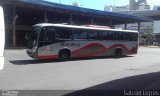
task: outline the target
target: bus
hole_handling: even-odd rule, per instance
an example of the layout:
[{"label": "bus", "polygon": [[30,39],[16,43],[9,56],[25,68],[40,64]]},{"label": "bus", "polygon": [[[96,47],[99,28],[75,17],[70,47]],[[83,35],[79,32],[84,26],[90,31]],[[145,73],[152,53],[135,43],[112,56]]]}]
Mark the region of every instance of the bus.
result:
[{"label": "bus", "polygon": [[27,37],[28,37],[27,50],[27,54],[31,57],[37,59],[52,59],[67,60],[71,58],[87,57],[96,56],[114,56],[118,57],[127,55],[136,54],[138,49],[138,33],[137,31],[113,29],[102,27],[101,28],[92,26],[87,26],[81,25],[83,26],[69,25],[61,24],[43,23],[39,23],[41,24],[37,24],[32,27],[32,30]]},{"label": "bus", "polygon": [[1,19],[0,26],[0,70],[2,70],[4,65],[4,53],[5,39],[5,31],[4,20],[4,16],[3,9],[0,5],[0,21]]}]

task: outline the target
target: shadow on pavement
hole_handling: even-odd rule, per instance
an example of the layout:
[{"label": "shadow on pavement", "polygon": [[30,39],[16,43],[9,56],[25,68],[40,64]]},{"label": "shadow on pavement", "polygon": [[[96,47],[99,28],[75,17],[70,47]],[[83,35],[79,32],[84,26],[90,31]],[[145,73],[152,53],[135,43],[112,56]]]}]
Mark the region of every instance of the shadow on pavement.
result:
[{"label": "shadow on pavement", "polygon": [[[123,78],[104,83],[94,86],[85,89],[73,92],[62,96],[124,96],[125,95],[124,92],[125,90],[128,90],[128,91],[125,92],[129,92],[129,90],[134,90],[134,91],[137,90],[137,91],[141,91],[141,94],[138,95],[138,94],[136,95],[136,93],[132,95],[126,95],[126,96],[151,96],[151,95],[144,95],[142,92],[143,90],[157,90],[156,92],[155,91],[151,91],[151,93],[148,93],[148,94],[151,94],[152,92],[155,92],[154,94],[156,94],[156,96],[160,96],[160,91],[158,92],[157,91],[160,90],[160,72],[150,73],[149,74],[137,75],[137,76],[131,76],[132,77]],[[146,93],[147,94],[148,91],[145,91]],[[153,93],[152,96],[154,96]]]},{"label": "shadow on pavement", "polygon": [[23,65],[36,64],[48,63],[53,62],[59,62],[57,60],[53,61],[54,60],[10,60],[9,62],[15,65]]},{"label": "shadow on pavement", "polygon": [[10,60],[9,62],[15,65],[22,65],[35,64],[49,63],[50,63],[53,62],[51,63],[61,62],[65,62],[78,61],[92,60],[99,59],[112,59],[110,58],[115,59],[125,58],[129,57],[127,58],[132,57],[134,56],[130,56],[118,57],[120,58],[111,56],[106,56],[104,57],[92,57],[80,58],[76,58],[65,61],[55,60],[49,60],[51,59],[47,60],[38,60],[34,59],[28,60]]}]

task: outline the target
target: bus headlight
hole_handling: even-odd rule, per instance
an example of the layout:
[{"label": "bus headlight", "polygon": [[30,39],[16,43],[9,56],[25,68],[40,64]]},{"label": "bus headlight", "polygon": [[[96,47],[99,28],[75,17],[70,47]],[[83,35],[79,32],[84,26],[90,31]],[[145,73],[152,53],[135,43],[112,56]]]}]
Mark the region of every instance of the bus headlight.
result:
[{"label": "bus headlight", "polygon": [[35,53],[37,48],[35,48],[37,47],[33,48],[32,53]]}]

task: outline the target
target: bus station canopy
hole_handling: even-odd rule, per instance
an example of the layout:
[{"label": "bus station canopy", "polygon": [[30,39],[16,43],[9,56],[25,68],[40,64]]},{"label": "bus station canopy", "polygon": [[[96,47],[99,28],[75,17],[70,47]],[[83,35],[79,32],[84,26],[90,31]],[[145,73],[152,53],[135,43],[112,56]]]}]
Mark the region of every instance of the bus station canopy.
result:
[{"label": "bus station canopy", "polygon": [[60,4],[46,1],[38,0],[3,0],[1,1],[0,2],[0,3],[5,4],[3,5],[8,4],[15,6],[19,6],[27,8],[37,9],[38,10],[48,11],[59,12],[63,13],[80,15],[93,17],[94,18],[104,18],[110,20],[112,20],[112,25],[121,24],[131,23],[144,22],[148,22],[153,20],[150,18],[137,16],[120,13],[116,13],[112,12],[103,11],[92,9],[85,8],[72,6],[70,5]]},{"label": "bus station canopy", "polygon": [[152,18],[154,20],[160,20],[160,10],[148,10],[144,11],[126,11],[122,12],[124,11],[120,12],[121,13],[129,15],[139,16],[143,17]]}]

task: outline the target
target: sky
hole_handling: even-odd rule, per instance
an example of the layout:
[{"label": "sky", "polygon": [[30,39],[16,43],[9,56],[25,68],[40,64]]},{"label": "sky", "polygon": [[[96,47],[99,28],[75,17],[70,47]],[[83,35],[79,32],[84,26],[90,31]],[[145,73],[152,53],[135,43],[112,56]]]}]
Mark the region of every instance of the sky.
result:
[{"label": "sky", "polygon": [[[115,6],[113,5],[118,6],[128,5],[129,4],[129,0],[46,0],[44,1],[49,1],[57,3],[61,3],[60,2],[63,4],[70,5],[74,2],[80,2],[78,3],[82,6],[80,7],[95,9],[100,10],[104,10],[104,6],[106,5],[111,6],[109,5]],[[160,0],[147,0],[148,4],[151,5],[152,9],[154,5],[160,5]]]}]

